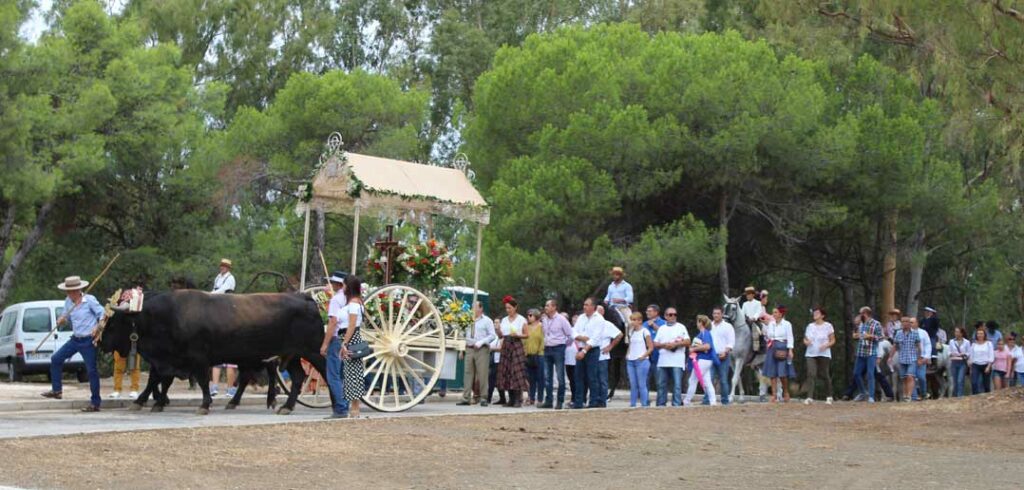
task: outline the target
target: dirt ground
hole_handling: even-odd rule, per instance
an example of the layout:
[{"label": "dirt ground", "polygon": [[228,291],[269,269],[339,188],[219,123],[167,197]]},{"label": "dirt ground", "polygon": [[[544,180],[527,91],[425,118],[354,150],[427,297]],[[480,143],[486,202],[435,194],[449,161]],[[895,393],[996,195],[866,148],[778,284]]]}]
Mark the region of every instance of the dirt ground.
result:
[{"label": "dirt ground", "polygon": [[674,409],[566,411],[525,414],[330,421],[253,427],[188,429],[0,440],[0,484],[48,488],[430,488],[663,488],[702,485],[735,488],[1019,488],[1024,457],[1024,390],[1017,388],[994,395],[911,404],[759,405]]}]

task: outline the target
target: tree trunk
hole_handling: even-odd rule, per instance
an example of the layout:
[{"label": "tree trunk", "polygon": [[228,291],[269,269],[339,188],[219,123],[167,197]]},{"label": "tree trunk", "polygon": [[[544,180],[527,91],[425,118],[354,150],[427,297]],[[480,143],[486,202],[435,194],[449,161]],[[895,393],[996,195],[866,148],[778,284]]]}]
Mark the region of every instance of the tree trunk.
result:
[{"label": "tree trunk", "polygon": [[723,192],[720,198],[719,205],[719,229],[720,251],[720,260],[719,277],[721,293],[726,296],[730,295],[729,280],[729,274],[727,260],[727,248],[729,235],[728,230],[729,215],[728,204],[728,195]]},{"label": "tree trunk", "polygon": [[316,222],[314,241],[314,248],[317,252],[312,261],[311,281],[310,284],[320,285],[324,284],[326,279],[325,275],[330,273],[324,271],[324,264],[320,258],[324,255],[325,245],[326,226],[325,221],[325,213],[319,209],[314,211]]},{"label": "tree trunk", "polygon": [[895,308],[896,277],[897,259],[897,230],[896,226],[898,217],[897,211],[892,211],[886,216],[883,227],[883,245],[885,248],[885,255],[883,261],[882,281],[881,290],[881,309],[879,316],[884,316],[889,311]]},{"label": "tree trunk", "polygon": [[49,214],[54,206],[53,202],[47,202],[40,207],[37,211],[36,218],[32,227],[3,271],[3,273],[0,277],[0,310],[6,305],[7,299],[13,286],[17,271],[41,238],[47,224]]},{"label": "tree trunk", "polygon": [[925,247],[925,241],[926,235],[924,229],[919,229],[916,233],[912,242],[910,262],[910,278],[905,315],[910,316],[916,316],[920,305],[920,300],[919,296],[922,286],[923,273],[927,263],[928,253]]}]

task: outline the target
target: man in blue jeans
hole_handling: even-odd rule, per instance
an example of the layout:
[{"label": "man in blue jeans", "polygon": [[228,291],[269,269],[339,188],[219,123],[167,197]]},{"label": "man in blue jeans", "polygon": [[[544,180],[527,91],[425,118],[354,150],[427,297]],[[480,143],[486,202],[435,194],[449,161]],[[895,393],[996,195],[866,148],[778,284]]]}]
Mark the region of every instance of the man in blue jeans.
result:
[{"label": "man in blue jeans", "polygon": [[[719,356],[719,363],[712,368],[712,379],[718,378],[722,405],[728,405],[731,386],[730,376],[731,372],[731,352],[735,345],[735,330],[732,324],[724,320],[722,307],[716,306],[713,310],[713,318],[711,332],[716,351]],[[704,394],[703,404],[709,404],[708,395]]]},{"label": "man in blue jeans", "polygon": [[91,393],[90,405],[82,409],[83,412],[99,412],[101,403],[99,374],[96,361],[97,355],[94,340],[96,328],[104,314],[104,309],[93,295],[84,294],[83,290],[90,282],[81,280],[79,276],[66,277],[64,282],[56,287],[66,292],[67,297],[64,304],[64,313],[57,321],[58,326],[70,321],[73,332],[72,338],[65,343],[58,351],[51,356],[51,391],[41,394],[45,398],[62,399],[62,373],[65,362],[76,353],[80,353],[86,365]]},{"label": "man in blue jeans", "polygon": [[333,294],[328,306],[328,329],[321,347],[320,353],[326,357],[326,378],[332,402],[333,414],[327,418],[348,418],[349,404],[344,395],[343,373],[342,375],[343,363],[340,355],[341,347],[341,340],[338,334],[338,323],[347,302],[344,292],[344,281],[347,274],[336,270],[329,279]]},{"label": "man in blue jeans", "polygon": [[[552,299],[545,302],[544,313],[541,318],[545,342],[544,357],[545,382],[544,387],[544,400],[538,408],[550,408],[563,409],[565,394],[565,355],[566,345],[574,339],[572,328],[567,319],[558,312],[558,303]],[[558,380],[557,403],[553,398],[555,376]]]},{"label": "man in blue jeans", "polygon": [[877,355],[877,341],[882,338],[882,325],[872,317],[871,307],[865,306],[860,309],[858,316],[853,320],[857,329],[852,336],[857,342],[855,365],[853,373],[855,384],[859,392],[854,401],[860,401],[866,400],[870,403],[875,403],[875,371]]},{"label": "man in blue jeans", "polygon": [[920,338],[922,355],[924,362],[918,364],[916,373],[917,381],[912,399],[914,401],[927,399],[928,395],[927,380],[927,369],[931,360],[932,346],[931,340],[927,332],[920,328],[918,318],[910,318],[911,329],[915,331]]},{"label": "man in blue jeans", "polygon": [[605,328],[605,319],[596,313],[596,300],[592,298],[587,298],[584,303],[584,314],[579,316],[573,329],[574,340],[578,343],[577,364],[575,369],[576,385],[579,390],[573,393],[573,409],[579,409],[584,408],[584,393],[583,386],[587,386],[590,392],[588,408],[598,408],[600,404],[600,395],[599,360],[601,336]]},{"label": "man in blue jeans", "polygon": [[677,309],[669,307],[665,312],[665,325],[661,326],[653,340],[653,348],[659,350],[659,363],[657,369],[657,391],[656,406],[665,406],[667,402],[667,385],[668,379],[671,375],[673,385],[672,398],[672,406],[682,406],[682,377],[686,364],[686,347],[690,345],[690,337],[684,325],[677,322]]}]

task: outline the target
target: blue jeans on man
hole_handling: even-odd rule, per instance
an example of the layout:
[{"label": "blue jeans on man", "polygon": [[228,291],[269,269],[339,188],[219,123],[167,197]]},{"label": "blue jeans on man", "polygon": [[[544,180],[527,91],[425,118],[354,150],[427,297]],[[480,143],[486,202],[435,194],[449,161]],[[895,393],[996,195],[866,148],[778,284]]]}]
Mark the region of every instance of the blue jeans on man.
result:
[{"label": "blue jeans on man", "polygon": [[[877,356],[857,356],[856,359],[853,373],[858,391],[872,400],[874,400],[875,394],[875,377],[874,375]],[[867,379],[865,384],[865,378]]]},{"label": "blue jeans on man", "polygon": [[953,360],[951,363],[951,376],[953,380],[953,397],[964,397],[964,389],[966,366],[966,362],[962,360]]},{"label": "blue jeans on man", "polygon": [[[716,377],[719,381],[719,388],[715,391],[721,390],[721,402],[722,406],[730,404],[729,395],[731,387],[731,382],[730,378],[731,370],[731,353],[720,359],[720,363],[712,365],[712,383]],[[705,392],[702,404],[708,405],[710,402],[707,394]]]},{"label": "blue jeans on man", "polygon": [[657,391],[656,406],[665,406],[667,403],[667,388],[668,378],[671,377],[673,385],[672,394],[672,406],[682,406],[682,382],[683,368],[679,367],[657,367]]},{"label": "blue jeans on man", "polygon": [[563,404],[565,397],[565,345],[558,346],[546,346],[544,350],[545,388],[545,399],[544,403],[552,405],[556,402],[553,400],[554,384],[554,377],[558,378],[557,403],[558,407]]},{"label": "blue jeans on man", "polygon": [[334,414],[341,415],[349,414],[349,402],[344,398],[343,361],[340,356],[341,342],[339,337],[334,337],[329,344],[326,359],[326,380],[329,388],[333,406]]},{"label": "blue jeans on man", "polygon": [[598,365],[599,392],[597,394],[597,407],[606,407],[609,387],[609,371],[610,359],[608,360],[599,360]]},{"label": "blue jeans on man", "polygon": [[593,347],[585,355],[583,359],[578,361],[574,372],[579,393],[573,392],[574,404],[574,408],[584,408],[584,386],[589,392],[589,404],[585,405],[589,408],[598,408],[599,399],[597,398],[600,390],[599,367],[599,349]]},{"label": "blue jeans on man", "polygon": [[101,403],[99,374],[97,367],[97,353],[91,336],[81,337],[73,336],[65,344],[52,355],[50,368],[52,391],[58,393],[62,392],[62,375],[64,363],[76,353],[81,354],[87,370],[91,395],[90,400],[91,405],[98,408]]}]

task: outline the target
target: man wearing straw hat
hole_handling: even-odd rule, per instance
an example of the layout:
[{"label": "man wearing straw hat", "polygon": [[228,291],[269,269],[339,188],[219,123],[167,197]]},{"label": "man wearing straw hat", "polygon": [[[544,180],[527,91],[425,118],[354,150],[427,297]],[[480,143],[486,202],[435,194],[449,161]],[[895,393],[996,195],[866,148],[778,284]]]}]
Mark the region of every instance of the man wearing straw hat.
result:
[{"label": "man wearing straw hat", "polygon": [[62,372],[65,361],[77,353],[81,354],[87,369],[91,394],[90,405],[82,409],[83,412],[98,412],[101,402],[99,377],[96,360],[97,352],[93,342],[96,328],[104,314],[104,309],[93,295],[84,294],[83,289],[89,285],[89,281],[84,281],[78,276],[69,276],[57,288],[66,292],[67,298],[64,304],[64,313],[57,321],[58,326],[70,321],[73,332],[72,338],[63,345],[51,358],[50,370],[52,387],[51,391],[41,394],[45,398],[62,399]]},{"label": "man wearing straw hat", "polygon": [[624,320],[627,319],[631,311],[632,304],[634,303],[634,293],[632,285],[624,280],[625,273],[623,267],[616,266],[611,269],[612,282],[608,286],[606,295],[604,299],[604,304],[619,311],[626,310],[626,312],[623,316]]},{"label": "man wearing straw hat", "polygon": [[232,261],[226,258],[222,258],[219,265],[220,272],[215,278],[214,283],[214,287],[211,293],[220,294],[233,292],[236,286],[236,282],[231,272],[232,266]]},{"label": "man wearing straw hat", "polygon": [[[237,379],[237,365],[233,364],[223,364],[212,367],[211,374],[210,392],[211,396],[216,396],[219,392],[218,386],[221,376],[221,370],[223,369],[226,377],[227,391],[227,396],[232,397],[234,396],[236,389],[234,385]],[[220,273],[214,278],[214,287],[211,294],[228,294],[233,292],[236,286],[236,282],[231,272],[232,266],[232,261],[226,258],[222,258],[219,264]]]}]

